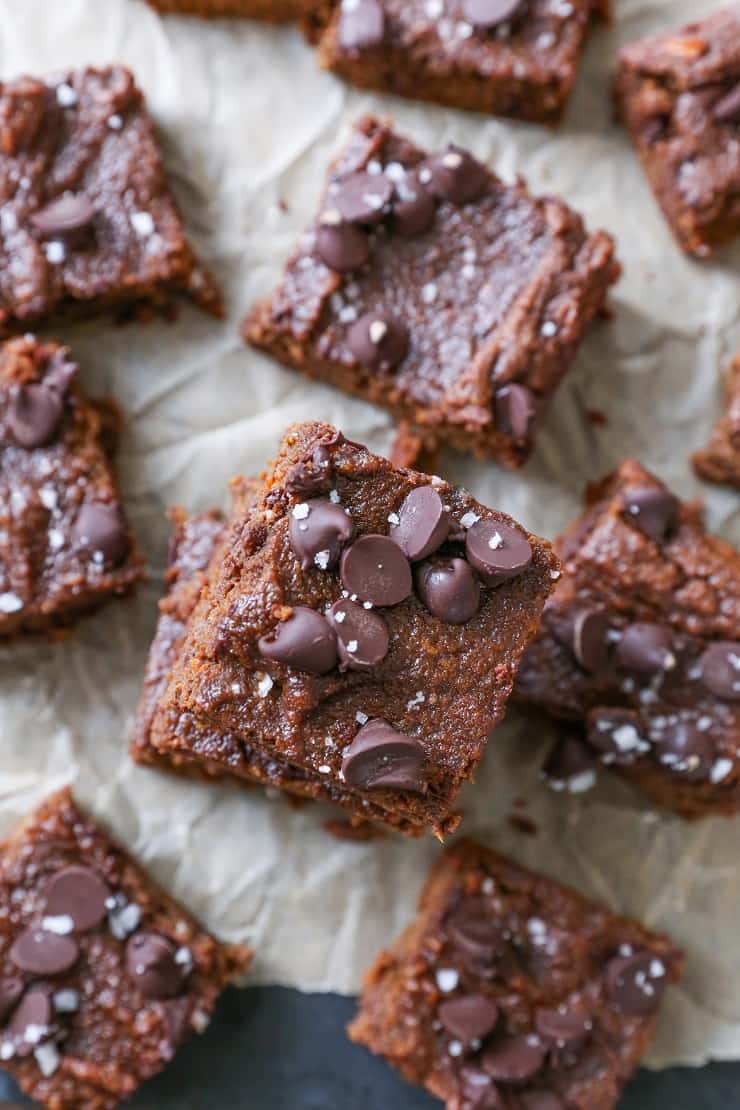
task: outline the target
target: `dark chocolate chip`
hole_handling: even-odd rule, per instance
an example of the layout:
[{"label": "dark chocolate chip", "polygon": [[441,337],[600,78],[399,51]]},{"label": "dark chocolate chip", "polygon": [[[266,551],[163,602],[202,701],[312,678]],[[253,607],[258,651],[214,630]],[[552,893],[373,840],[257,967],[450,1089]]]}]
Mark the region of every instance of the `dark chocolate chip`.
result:
[{"label": "dark chocolate chip", "polygon": [[565,1110],[564,1104],[558,1095],[551,1091],[543,1089],[524,1091],[521,1096],[521,1102],[522,1110]]},{"label": "dark chocolate chip", "polygon": [[314,448],[310,457],[303,460],[295,465],[290,471],[286,479],[286,488],[288,492],[297,496],[314,495],[326,491],[330,488],[332,480],[332,462],[331,453],[327,444],[321,443]]},{"label": "dark chocolate chip", "polygon": [[740,123],[740,82],[732,89],[718,100],[714,105],[712,111],[714,118],[723,123],[732,123],[736,124]]},{"label": "dark chocolate chip", "polygon": [[379,0],[345,0],[341,3],[338,33],[339,46],[342,51],[363,51],[381,46],[385,37],[385,17],[383,7]]},{"label": "dark chocolate chip", "polygon": [[616,648],[617,660],[624,669],[647,677],[651,677],[676,667],[675,640],[671,629],[654,623],[638,622],[628,626],[623,632]]},{"label": "dark chocolate chip", "polygon": [[661,959],[648,952],[639,952],[630,955],[614,957],[608,964],[605,973],[607,994],[612,1005],[622,1013],[631,1016],[642,1017],[650,1015],[658,1009],[667,985],[666,969]]},{"label": "dark chocolate chip", "polygon": [[506,1082],[520,1082],[531,1078],[539,1072],[545,1061],[547,1050],[541,1039],[535,1034],[507,1034],[499,1037],[486,1049],[481,1061],[483,1068],[493,1079]]},{"label": "dark chocolate chip", "polygon": [[13,977],[6,977],[0,980],[0,1025],[4,1025],[8,1017],[20,999],[24,991],[24,984],[21,978]]},{"label": "dark chocolate chip", "polygon": [[560,1067],[568,1066],[573,1063],[590,1036],[593,1026],[593,1020],[590,1013],[580,1008],[564,1005],[555,1009],[539,1009],[535,1016],[535,1025],[536,1031],[549,1048],[551,1064]]},{"label": "dark chocolate chip", "polygon": [[309,608],[298,606],[287,619],[278,623],[271,633],[261,638],[258,645],[259,651],[263,657],[286,665],[309,674],[320,675],[328,673],[336,666],[338,657],[336,637],[333,629],[323,615]]},{"label": "dark chocolate chip", "polygon": [[89,200],[82,194],[67,193],[30,215],[29,219],[34,230],[46,239],[60,238],[66,241],[73,240],[89,229],[95,216],[95,211]]},{"label": "dark chocolate chip", "polygon": [[517,383],[510,383],[497,390],[494,401],[496,425],[503,433],[519,441],[528,439],[537,415],[537,402],[534,394],[528,388]]},{"label": "dark chocolate chip", "polygon": [[179,964],[176,959],[176,951],[172,943],[166,938],[156,933],[137,932],[128,940],[126,948],[126,966],[129,975],[147,999],[168,999],[178,996],[183,989],[187,973],[185,965]]},{"label": "dark chocolate chip", "polygon": [[346,751],[342,765],[342,771],[347,784],[366,790],[385,789],[404,790],[416,793],[424,792],[425,786],[422,771],[425,755],[424,750],[419,742],[394,730],[387,721],[375,718],[361,728]]},{"label": "dark chocolate chip", "polygon": [[73,865],[63,869],[53,876],[44,890],[46,914],[50,916],[70,916],[76,931],[84,932],[97,926],[107,915],[106,901],[110,898],[111,892],[107,884],[97,872],[90,868]]},{"label": "dark chocolate chip", "polygon": [[29,1056],[40,1041],[44,1039],[44,1031],[48,1029],[52,1020],[51,992],[45,987],[32,987],[24,996],[14,1011],[6,1028],[7,1033],[11,1036],[16,1055],[20,1057]]},{"label": "dark chocolate chip", "polygon": [[582,668],[590,673],[601,671],[608,664],[608,634],[610,626],[606,613],[602,610],[583,607],[570,614],[571,622],[571,641],[570,646],[574,656]]},{"label": "dark chocolate chip", "polygon": [[476,968],[490,968],[503,954],[508,946],[505,931],[501,925],[493,919],[491,909],[484,898],[472,895],[463,899],[448,915],[445,922],[446,930],[452,944],[469,966]]},{"label": "dark chocolate chip", "polygon": [[693,721],[679,720],[653,732],[652,737],[659,762],[673,772],[679,774],[689,782],[698,782],[708,778],[716,756],[716,751],[711,730],[700,730]]},{"label": "dark chocolate chip", "polygon": [[471,994],[443,1001],[437,1008],[437,1017],[446,1031],[467,1045],[474,1041],[481,1041],[491,1033],[498,1022],[499,1010],[495,1002],[483,995]]},{"label": "dark chocolate chip", "polygon": [[701,679],[705,687],[722,700],[735,701],[740,700],[740,642],[724,641],[711,644],[703,654],[700,661]]},{"label": "dark chocolate chip", "polygon": [[420,179],[430,192],[439,199],[447,201],[455,205],[463,205],[478,199],[487,187],[488,181],[488,173],[485,167],[466,151],[454,145],[449,145],[446,150],[429,158],[420,171]]},{"label": "dark chocolate chip", "polygon": [[452,557],[448,558],[441,557],[422,564],[416,568],[414,572],[416,591],[421,601],[430,612],[439,619],[451,624],[463,624],[471,620],[478,610],[480,603],[480,587],[470,566],[464,559]]},{"label": "dark chocolate chip", "polygon": [[383,173],[372,174],[365,172],[357,172],[339,181],[330,191],[331,203],[339,212],[343,220],[351,224],[371,226],[381,221],[390,203],[393,193],[393,184]]},{"label": "dark chocolate chip", "polygon": [[118,502],[87,502],[81,507],[73,528],[73,536],[80,549],[86,552],[95,562],[99,562],[108,567],[120,565],[129,553],[131,544],[122,510]]},{"label": "dark chocolate chip", "polygon": [[565,790],[571,793],[582,793],[592,788],[596,783],[595,762],[594,756],[580,736],[570,735],[563,737],[554,745],[543,766],[543,775],[552,788],[558,790]]},{"label": "dark chocolate chip", "polygon": [[643,736],[638,727],[639,721],[635,714],[630,711],[616,708],[599,714],[589,721],[588,733],[587,737],[589,745],[600,753],[606,763],[632,763],[637,756],[649,751],[650,745]]},{"label": "dark chocolate chip", "polygon": [[48,362],[44,382],[50,387],[62,394],[66,394],[72,381],[79,372],[79,365],[71,360],[69,351],[66,347],[55,351]]},{"label": "dark chocolate chip", "polygon": [[637,489],[625,495],[623,505],[626,517],[633,523],[649,538],[659,544],[664,543],[676,526],[678,516],[679,502],[667,489],[659,487],[646,487],[641,489]]},{"label": "dark chocolate chip", "polygon": [[378,534],[369,534],[362,537],[344,551],[341,561],[341,577],[344,587],[353,595],[374,605],[390,607],[398,604],[408,597],[412,589],[412,575],[409,562],[399,546],[391,538]]},{"label": "dark chocolate chip", "polygon": [[370,246],[366,233],[350,224],[342,222],[340,217],[338,222],[322,222],[316,233],[316,249],[319,256],[329,268],[339,273],[347,273],[361,268],[369,257]]},{"label": "dark chocolate chip", "polygon": [[500,521],[490,520],[478,520],[466,533],[466,553],[468,560],[487,585],[496,586],[523,573],[532,561],[532,549],[524,533],[518,528]]},{"label": "dark chocolate chip", "polygon": [[468,1110],[506,1110],[506,1106],[501,1097],[490,1076],[480,1069],[475,1067],[464,1067],[460,1074],[463,1093],[465,1097],[464,1107]]},{"label": "dark chocolate chip", "polygon": [[475,26],[486,29],[495,27],[509,20],[515,16],[523,4],[523,0],[462,0],[462,11],[464,18]]},{"label": "dark chocolate chip", "polygon": [[351,519],[341,506],[325,499],[313,499],[295,506],[290,514],[289,535],[291,547],[305,570],[313,566],[325,570],[333,570],[338,563],[343,548],[354,537],[354,528]]},{"label": "dark chocolate chip", "polygon": [[379,311],[373,311],[363,315],[352,324],[347,334],[347,340],[351,353],[359,364],[368,369],[388,372],[396,368],[405,358],[408,352],[409,338],[406,327],[387,313]]},{"label": "dark chocolate chip", "polygon": [[398,522],[391,525],[390,536],[412,562],[424,559],[436,551],[448,538],[450,530],[450,520],[449,513],[437,491],[431,486],[419,486],[408,494],[398,511]]},{"label": "dark chocolate chip", "polygon": [[392,225],[394,230],[404,237],[411,238],[425,233],[434,225],[436,211],[436,204],[434,198],[421,182],[418,171],[409,173],[395,185],[395,196],[392,203]]},{"label": "dark chocolate chip", "polygon": [[53,933],[37,927],[28,927],[20,934],[10,950],[10,958],[20,970],[43,976],[52,976],[63,972],[74,966],[79,956],[78,944],[72,936]]},{"label": "dark chocolate chip", "polygon": [[387,625],[381,616],[374,611],[365,609],[363,605],[347,600],[340,600],[331,607],[328,617],[336,633],[340,660],[340,670],[365,670],[378,665],[387,655],[389,644],[389,634]]},{"label": "dark chocolate chip", "polygon": [[60,426],[64,412],[64,397],[59,391],[45,383],[30,383],[16,387],[11,393],[7,413],[8,429],[13,441],[18,445],[27,449],[46,446],[54,440]]}]

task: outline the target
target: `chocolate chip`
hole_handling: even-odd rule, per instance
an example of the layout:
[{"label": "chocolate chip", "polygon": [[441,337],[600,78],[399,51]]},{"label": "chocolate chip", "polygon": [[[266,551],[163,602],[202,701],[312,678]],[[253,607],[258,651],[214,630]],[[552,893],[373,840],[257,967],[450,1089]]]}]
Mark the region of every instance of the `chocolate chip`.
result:
[{"label": "chocolate chip", "polygon": [[604,669],[608,662],[608,635],[610,624],[605,612],[598,609],[583,607],[570,614],[570,647],[577,661],[583,669],[592,674]]},{"label": "chocolate chip", "polygon": [[471,564],[489,586],[496,586],[523,573],[532,561],[532,549],[525,535],[520,529],[501,521],[489,520],[478,520],[466,533],[466,555]]},{"label": "chocolate chip", "polygon": [[714,118],[723,123],[732,123],[736,124],[740,123],[740,84],[738,84],[718,100],[714,105],[712,111]]},{"label": "chocolate chip", "polygon": [[122,510],[118,502],[87,502],[81,507],[73,529],[73,536],[80,549],[86,552],[95,561],[109,567],[120,565],[129,553],[131,544]]},{"label": "chocolate chip", "polygon": [[414,171],[408,174],[395,185],[395,196],[392,203],[392,225],[394,230],[404,237],[411,238],[423,234],[433,226],[436,213],[436,204],[434,198],[421,182],[418,171]]},{"label": "chocolate chip", "polygon": [[523,4],[523,0],[462,0],[462,11],[464,18],[475,26],[486,29],[495,27],[509,20],[515,16]]},{"label": "chocolate chip", "polygon": [[339,46],[342,51],[363,51],[381,46],[385,37],[385,17],[383,7],[379,0],[343,0],[340,9],[338,36]]},{"label": "chocolate chip", "polygon": [[339,505],[324,499],[313,499],[295,506],[290,514],[289,533],[290,544],[304,570],[313,566],[325,570],[333,570],[338,563],[343,548],[354,537],[354,527],[350,517]]},{"label": "chocolate chip", "polygon": [[408,352],[409,340],[408,332],[405,326],[385,312],[373,311],[363,315],[352,324],[347,334],[347,341],[351,352],[358,363],[365,368],[385,372],[395,369],[405,358]]},{"label": "chocolate chip", "polygon": [[646,741],[638,727],[639,720],[634,712],[617,708],[600,713],[589,721],[587,737],[589,745],[602,754],[604,762],[627,764],[633,762],[636,757],[650,750],[650,744]]},{"label": "chocolate chip", "polygon": [[335,603],[330,609],[328,617],[336,633],[340,660],[340,670],[365,670],[377,665],[387,656],[389,644],[389,633],[386,623],[380,615],[350,600],[342,600]]},{"label": "chocolate chip", "polygon": [[450,520],[449,513],[437,491],[431,486],[419,486],[411,491],[404,500],[397,513],[398,522],[391,525],[390,536],[399,546],[410,561],[422,560],[436,551],[449,536],[450,528]]},{"label": "chocolate chip", "polygon": [[0,1025],[4,1024],[9,1015],[20,999],[24,990],[24,983],[20,978],[14,977],[7,977],[0,980]]},{"label": "chocolate chip", "polygon": [[493,919],[490,906],[484,898],[472,895],[463,899],[447,916],[445,925],[450,941],[469,966],[477,970],[489,968],[503,955],[507,946],[505,931],[500,924]]},{"label": "chocolate chip", "polygon": [[329,268],[339,273],[345,273],[360,269],[368,259],[370,250],[368,237],[364,232],[350,224],[341,221],[336,223],[322,222],[316,233],[316,249],[319,256]]},{"label": "chocolate chip", "polygon": [[565,790],[571,793],[582,793],[592,788],[596,783],[595,761],[594,756],[580,736],[568,736],[560,738],[553,747],[543,766],[543,776],[554,790]]},{"label": "chocolate chip", "polygon": [[463,558],[436,558],[417,567],[414,574],[417,594],[424,605],[437,618],[451,624],[465,624],[477,613],[480,603],[480,587],[470,566]]},{"label": "chocolate chip", "polygon": [[664,543],[675,528],[678,518],[679,502],[668,490],[658,487],[647,487],[630,492],[625,496],[623,504],[624,511],[629,520],[633,523],[649,538],[660,544]]},{"label": "chocolate chip", "polygon": [[44,890],[46,914],[50,916],[70,916],[76,931],[83,932],[93,928],[105,918],[107,913],[106,902],[111,894],[110,888],[98,873],[90,868],[72,865],[63,869],[53,876]]},{"label": "chocolate chip", "polygon": [[521,1096],[521,1100],[522,1110],[564,1110],[564,1104],[558,1095],[551,1091],[543,1089],[524,1091]]},{"label": "chocolate chip", "polygon": [[397,732],[384,720],[375,718],[361,728],[346,751],[342,765],[342,772],[347,784],[366,790],[384,789],[403,790],[416,793],[424,792],[425,786],[422,771],[425,755],[424,750],[417,740]]},{"label": "chocolate chip", "polygon": [[701,679],[705,687],[722,700],[735,701],[740,700],[740,642],[725,641],[712,644],[703,654],[700,661]]},{"label": "chocolate chip", "polygon": [[566,1067],[571,1066],[589,1038],[593,1027],[593,1020],[590,1013],[578,1007],[564,1005],[555,1009],[539,1009],[535,1016],[535,1027],[538,1034],[549,1048],[551,1065],[557,1067]]},{"label": "chocolate chip", "polygon": [[447,201],[455,205],[463,205],[478,199],[484,191],[488,183],[488,173],[485,167],[466,151],[451,144],[446,150],[429,158],[420,171],[421,180],[432,194],[441,200]]},{"label": "chocolate chip", "polygon": [[654,732],[652,738],[660,763],[690,782],[698,782],[708,778],[715,758],[715,747],[710,730],[701,730],[692,721],[678,720]]},{"label": "chocolate chip", "polygon": [[272,632],[259,640],[258,649],[263,657],[286,665],[309,674],[322,675],[332,670],[337,664],[337,645],[335,633],[323,615],[307,607],[297,606],[287,619],[278,623]]},{"label": "chocolate chip", "polygon": [[178,963],[176,959],[176,950],[169,940],[157,933],[138,932],[129,939],[126,948],[126,965],[128,974],[147,999],[168,999],[178,996],[183,989],[187,973],[185,965]]},{"label": "chocolate chip", "polygon": [[379,534],[364,535],[344,552],[341,561],[341,578],[344,586],[350,594],[374,605],[390,607],[398,604],[408,597],[412,589],[412,575],[408,560],[397,544],[391,539]]},{"label": "chocolate chip", "polygon": [[607,994],[612,1005],[623,1014],[639,1017],[651,1015],[658,1009],[667,985],[666,969],[661,959],[648,952],[640,952],[629,955],[615,957],[608,963],[605,973]]},{"label": "chocolate chip", "polygon": [[673,634],[669,628],[654,623],[638,622],[627,626],[623,632],[616,648],[617,660],[624,669],[644,676],[651,677],[671,669],[676,666],[675,641]]},{"label": "chocolate chip", "polygon": [[67,193],[30,215],[29,220],[34,230],[46,239],[60,238],[66,241],[73,241],[89,229],[96,213],[89,200],[82,194]]},{"label": "chocolate chip", "polygon": [[498,1092],[490,1076],[477,1067],[464,1067],[460,1074],[463,1092],[466,1100],[464,1106],[470,1110],[506,1110],[506,1106]]},{"label": "chocolate chip", "polygon": [[49,932],[37,927],[28,927],[20,934],[10,950],[10,957],[14,964],[21,970],[44,976],[52,976],[63,972],[74,966],[79,956],[79,949],[75,937]]},{"label": "chocolate chip", "polygon": [[393,193],[393,184],[383,173],[372,174],[364,172],[357,172],[339,181],[330,191],[331,202],[346,223],[371,226],[381,221],[390,203]]},{"label": "chocolate chip", "polygon": [[59,392],[45,383],[30,383],[16,387],[11,394],[7,411],[7,426],[13,441],[19,446],[28,449],[46,446],[52,442],[56,436],[64,413],[64,398]]},{"label": "chocolate chip", "polygon": [[496,425],[505,434],[516,440],[522,441],[528,439],[537,415],[537,401],[535,395],[526,387],[516,383],[510,383],[497,390],[494,400]]},{"label": "chocolate chip", "polygon": [[297,464],[289,471],[285,484],[288,492],[297,496],[304,496],[313,495],[324,492],[330,488],[332,480],[332,460],[329,445],[322,443],[313,448],[310,458],[306,458]]},{"label": "chocolate chip", "polygon": [[34,987],[26,993],[14,1011],[6,1028],[7,1033],[11,1035],[16,1055],[20,1057],[30,1056],[52,1021],[51,991],[42,987]]},{"label": "chocolate chip", "polygon": [[535,1034],[507,1034],[500,1037],[486,1049],[481,1061],[484,1070],[495,1080],[510,1082],[519,1082],[529,1079],[538,1073],[545,1061],[547,1050],[540,1038]]},{"label": "chocolate chip", "polygon": [[499,1010],[495,1002],[483,995],[471,994],[443,1001],[437,1008],[437,1017],[447,1032],[467,1045],[474,1041],[481,1041],[491,1033],[498,1022]]}]

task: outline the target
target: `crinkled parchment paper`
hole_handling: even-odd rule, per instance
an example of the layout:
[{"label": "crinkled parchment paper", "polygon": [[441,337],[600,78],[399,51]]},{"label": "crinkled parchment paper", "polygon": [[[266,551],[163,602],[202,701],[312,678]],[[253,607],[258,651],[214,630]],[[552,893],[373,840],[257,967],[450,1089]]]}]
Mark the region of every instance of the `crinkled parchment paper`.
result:
[{"label": "crinkled parchment paper", "polygon": [[[176,324],[118,328],[99,320],[62,331],[82,362],[89,391],[116,395],[129,418],[120,464],[126,500],[152,566],[152,582],[133,601],[106,607],[63,645],[0,648],[0,827],[6,828],[47,792],[70,780],[81,798],[219,935],[256,944],[256,980],[314,990],[355,991],[364,967],[412,916],[416,893],[439,848],[435,842],[386,838],[365,844],[338,843],[323,830],[321,808],[294,809],[259,792],[187,783],[130,765],[126,741],[154,621],[166,546],[165,507],[176,502],[195,510],[226,502],[226,482],[234,473],[257,473],[272,454],[285,424],[304,417],[328,420],[381,451],[392,442],[391,423],[381,411],[304,380],[241,346],[237,326],[248,307],[274,284],[292,244],[316,205],[327,161],[347,123],[367,109],[388,113],[421,144],[436,147],[452,139],[470,147],[508,179],[522,172],[535,190],[560,193],[596,226],[615,233],[626,274],[614,293],[615,320],[594,327],[557,398],[529,467],[517,476],[461,457],[444,457],[440,471],[545,535],[554,536],[577,511],[583,485],[634,454],[686,496],[705,495],[713,528],[740,542],[740,505],[737,496],[700,487],[689,470],[688,454],[704,442],[719,407],[719,369],[740,344],[740,250],[732,249],[709,265],[690,262],[678,253],[624,135],[612,120],[608,85],[618,43],[721,6],[714,0],[619,0],[617,26],[599,30],[591,40],[567,120],[559,133],[350,91],[319,69],[297,32],[237,23],[160,19],[139,0],[0,0],[0,73],[5,76],[115,60],[133,67],[161,129],[167,163],[195,241],[225,287],[230,313],[223,325],[186,308]],[[553,795],[537,780],[547,738],[512,715],[493,741],[475,785],[464,792],[464,830],[679,939],[690,952],[686,982],[669,996],[652,1065],[740,1056],[740,820],[709,820],[693,826],[648,810],[634,793],[606,776],[594,792],[580,799]],[[506,819],[517,796],[525,796],[540,831],[535,838],[515,832]],[[609,415],[603,428],[585,420],[586,409]]]}]

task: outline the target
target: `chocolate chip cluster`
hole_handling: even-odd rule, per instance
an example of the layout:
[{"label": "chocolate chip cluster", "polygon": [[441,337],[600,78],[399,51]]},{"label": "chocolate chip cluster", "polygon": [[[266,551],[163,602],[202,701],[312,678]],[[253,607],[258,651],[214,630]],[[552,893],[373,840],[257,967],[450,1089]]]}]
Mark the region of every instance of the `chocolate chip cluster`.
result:
[{"label": "chocolate chip cluster", "polygon": [[[386,40],[387,23],[382,0],[342,0],[338,33],[340,47],[344,52],[355,53],[381,48]],[[475,30],[484,32],[500,29],[519,15],[526,5],[526,0],[461,0],[459,7],[461,16]],[[439,16],[443,14],[444,5],[440,4]]]}]

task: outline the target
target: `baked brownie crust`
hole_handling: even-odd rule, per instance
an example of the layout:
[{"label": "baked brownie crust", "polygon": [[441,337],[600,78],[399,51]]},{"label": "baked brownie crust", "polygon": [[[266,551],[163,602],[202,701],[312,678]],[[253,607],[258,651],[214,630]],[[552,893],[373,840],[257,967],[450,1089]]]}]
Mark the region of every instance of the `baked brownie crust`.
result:
[{"label": "baked brownie crust", "polygon": [[683,956],[669,940],[615,915],[545,877],[527,871],[473,842],[462,841],[444,853],[430,875],[419,904],[419,915],[389,951],[382,953],[367,975],[358,1015],[349,1030],[351,1038],[388,1059],[408,1081],[423,1086],[453,1110],[611,1110],[651,1042],[665,987],[680,977]]},{"label": "baked brownie crust", "polygon": [[[588,324],[603,307],[608,289],[619,274],[611,238],[603,232],[588,236],[579,217],[556,198],[531,198],[521,182],[509,187],[457,147],[430,157],[375,119],[365,118],[356,126],[349,144],[332,168],[320,215],[288,263],[284,279],[272,297],[255,308],[244,326],[245,339],[293,368],[386,407],[407,424],[463,450],[516,467],[529,455],[538,418],[570,365]],[[388,207],[364,213],[374,227],[360,230],[350,219],[337,225],[335,217],[363,180]],[[370,256],[352,272],[341,272],[326,262],[326,234],[345,235]],[[405,189],[417,190],[428,209],[427,230],[409,235]],[[396,350],[368,343],[361,330],[367,321],[396,338]],[[449,196],[435,204],[426,186]]]},{"label": "baked brownie crust", "polygon": [[621,113],[664,214],[684,251],[706,258],[715,246],[736,235],[740,228],[740,9],[737,2],[702,21],[691,24],[674,33],[658,35],[626,46],[620,53],[616,92]]},{"label": "baked brownie crust", "polygon": [[222,315],[221,297],[212,279],[198,263],[186,239],[180,215],[167,183],[151,120],[131,74],[121,66],[58,73],[43,80],[26,77],[0,84],[0,143],[4,170],[0,184],[0,335],[40,323],[110,311],[122,318],[172,310],[173,299],[186,296],[214,315]]},{"label": "baked brownie crust", "polygon": [[719,421],[706,448],[694,454],[693,459],[694,468],[700,477],[711,482],[730,485],[740,489],[740,355],[731,364],[726,383],[726,413]]},{"label": "baked brownie crust", "polygon": [[76,381],[77,368],[67,348],[28,337],[10,341],[0,348],[0,639],[24,633],[49,633],[70,623],[81,613],[129,590],[143,575],[143,564],[122,509],[109,452],[115,436],[115,411],[110,404],[97,406],[87,401]]},{"label": "baked brownie crust", "polygon": [[[0,962],[2,970],[2,1011],[0,1015],[0,1058],[25,1093],[50,1110],[110,1110],[166,1065],[182,1041],[206,1027],[219,994],[230,981],[247,969],[252,955],[247,949],[219,944],[199,927],[186,911],[155,885],[121,848],[77,808],[68,789],[49,799],[3,843],[0,861]],[[35,946],[29,955],[28,934],[35,934]]]}]

